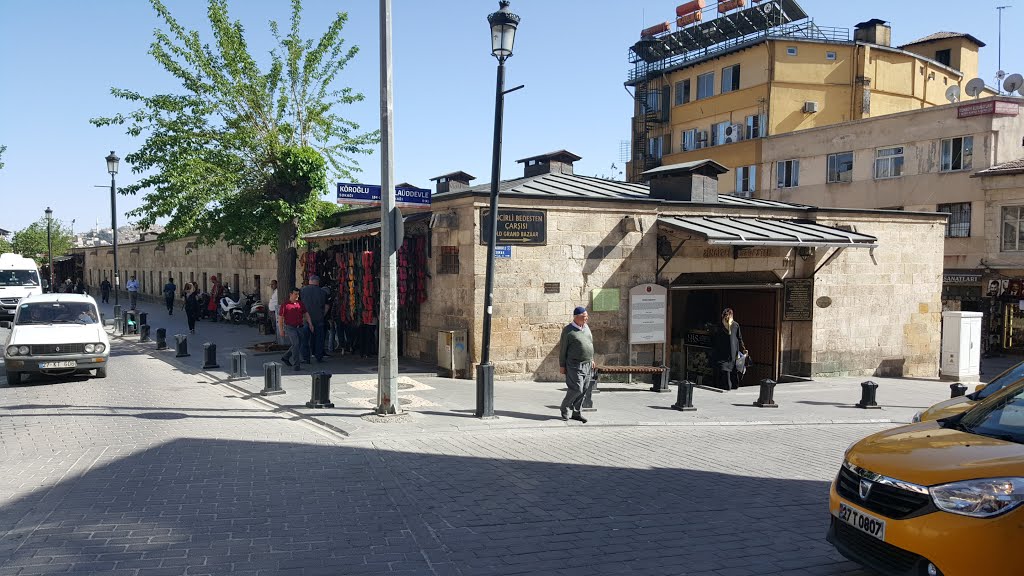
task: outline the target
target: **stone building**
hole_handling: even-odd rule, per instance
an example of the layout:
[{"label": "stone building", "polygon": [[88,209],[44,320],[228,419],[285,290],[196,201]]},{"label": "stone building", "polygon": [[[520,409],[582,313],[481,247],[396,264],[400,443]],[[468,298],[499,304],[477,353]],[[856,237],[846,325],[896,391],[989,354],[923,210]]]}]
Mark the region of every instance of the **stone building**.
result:
[{"label": "stone building", "polygon": [[[571,320],[572,307],[583,304],[590,310],[598,363],[609,365],[667,363],[674,378],[702,379],[706,374],[706,330],[725,306],[734,308],[755,364],[747,384],[764,377],[839,375],[893,375],[935,377],[938,371],[942,241],[947,216],[933,213],[826,208],[718,194],[717,177],[727,169],[709,159],[659,168],[645,174],[651,185],[611,181],[572,174],[576,155],[562,151],[522,159],[524,176],[500,183],[499,246],[496,259],[491,354],[499,378],[558,379],[557,348],[560,328]],[[487,245],[482,233],[490,185],[473,186],[469,174],[456,172],[438,177],[430,214],[408,218],[405,237],[427,239],[426,294],[407,311],[399,349],[405,356],[435,362],[439,331],[467,330],[470,365],[480,360]],[[380,232],[378,208],[343,212],[337,227],[306,235],[318,270],[346,260],[341,245],[372,253],[373,238]],[[639,331],[630,290],[651,285],[667,289],[664,324],[654,323],[666,344],[631,344],[630,330]]]}]

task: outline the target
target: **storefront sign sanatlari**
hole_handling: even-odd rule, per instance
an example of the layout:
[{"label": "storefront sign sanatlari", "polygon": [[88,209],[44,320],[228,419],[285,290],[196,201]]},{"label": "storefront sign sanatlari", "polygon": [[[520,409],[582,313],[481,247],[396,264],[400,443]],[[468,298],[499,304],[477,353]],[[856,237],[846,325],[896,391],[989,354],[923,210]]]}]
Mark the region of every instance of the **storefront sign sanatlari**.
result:
[{"label": "storefront sign sanatlari", "polygon": [[[498,209],[497,244],[512,245],[546,245],[546,239],[547,219],[545,210],[513,209]],[[480,215],[481,232],[480,245],[486,245],[488,241],[487,231],[490,225],[490,208],[482,208]]]}]

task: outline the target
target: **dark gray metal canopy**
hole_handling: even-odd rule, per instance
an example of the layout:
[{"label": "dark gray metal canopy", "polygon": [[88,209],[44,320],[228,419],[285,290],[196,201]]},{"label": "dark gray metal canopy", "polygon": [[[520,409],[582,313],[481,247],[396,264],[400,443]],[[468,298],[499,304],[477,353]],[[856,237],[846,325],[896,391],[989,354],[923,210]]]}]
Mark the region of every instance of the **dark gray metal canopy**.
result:
[{"label": "dark gray metal canopy", "polygon": [[740,246],[849,247],[874,248],[878,246],[876,237],[822,225],[813,222],[796,220],[772,220],[756,218],[660,216],[657,221],[661,224],[705,238],[709,244]]}]

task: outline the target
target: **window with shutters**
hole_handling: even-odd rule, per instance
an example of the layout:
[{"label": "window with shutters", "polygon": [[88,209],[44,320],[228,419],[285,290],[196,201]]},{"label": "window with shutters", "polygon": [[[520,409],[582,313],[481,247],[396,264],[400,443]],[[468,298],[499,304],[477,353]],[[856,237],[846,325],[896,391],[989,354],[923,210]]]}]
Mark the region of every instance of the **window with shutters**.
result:
[{"label": "window with shutters", "polygon": [[690,102],[690,82],[689,78],[675,83],[674,92],[674,105],[678,106]]},{"label": "window with shutters", "polygon": [[750,115],[746,116],[746,139],[758,138],[766,136],[766,129],[765,131],[766,121],[765,115],[761,114],[757,115]]},{"label": "window with shutters", "polygon": [[755,165],[737,167],[735,172],[736,176],[736,184],[735,191],[737,196],[750,198],[756,189],[756,174],[757,170]]},{"label": "window with shutters", "polygon": [[698,129],[690,129],[688,130],[684,130],[681,134],[681,151],[688,151],[697,149]]}]

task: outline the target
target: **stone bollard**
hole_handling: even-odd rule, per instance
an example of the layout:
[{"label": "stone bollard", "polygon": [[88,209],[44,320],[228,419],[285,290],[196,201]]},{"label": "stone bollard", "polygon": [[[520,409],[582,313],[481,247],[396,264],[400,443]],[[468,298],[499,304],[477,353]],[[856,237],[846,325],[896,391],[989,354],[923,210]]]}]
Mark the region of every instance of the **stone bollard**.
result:
[{"label": "stone bollard", "polygon": [[167,348],[166,337],[166,328],[158,328],[156,331],[156,350],[163,350]]},{"label": "stone bollard", "polygon": [[188,336],[184,334],[175,334],[176,342],[176,357],[186,357],[190,356],[188,349]]},{"label": "stone bollard", "polygon": [[319,371],[311,374],[312,380],[312,387],[311,400],[304,405],[310,408],[333,408],[334,404],[330,400],[330,382],[331,374],[326,372]]},{"label": "stone bollard", "polygon": [[248,379],[249,378],[246,367],[246,353],[239,351],[235,351],[231,353],[231,379],[234,380]]},{"label": "stone bollard", "polygon": [[263,363],[265,384],[264,389],[259,392],[262,396],[282,394],[286,392],[281,388],[282,370],[282,363],[278,362]]},{"label": "stone bollard", "polygon": [[150,342],[150,329],[151,327],[147,324],[141,324],[139,327],[139,343]]},{"label": "stone bollard", "polygon": [[967,386],[962,383],[955,383],[950,385],[951,394],[950,398],[955,398],[964,396],[966,394]]},{"label": "stone bollard", "polygon": [[137,312],[138,322],[138,324],[141,328],[141,325],[148,324],[148,313],[139,311],[141,312]]},{"label": "stone bollard", "polygon": [[665,393],[671,392],[669,385],[669,372],[666,366],[658,366],[663,370],[659,373],[655,373],[652,378],[652,387],[649,389],[654,392]]},{"label": "stone bollard", "polygon": [[217,348],[216,344],[207,342],[203,344],[204,352],[204,360],[203,369],[208,369],[219,368],[216,357],[216,352]]},{"label": "stone bollard", "polygon": [[778,405],[773,400],[774,389],[777,383],[773,380],[769,379],[762,379],[760,382],[760,391],[759,398],[753,404],[758,407],[765,408],[778,408]]},{"label": "stone bollard", "polygon": [[694,382],[687,380],[671,382],[677,386],[677,398],[676,403],[671,406],[674,409],[680,411],[695,411],[696,409],[692,404]]},{"label": "stone bollard", "polygon": [[878,385],[870,380],[865,382],[861,383],[862,389],[862,395],[860,401],[855,405],[859,408],[866,409],[880,409],[880,407],[876,401],[876,393]]}]

